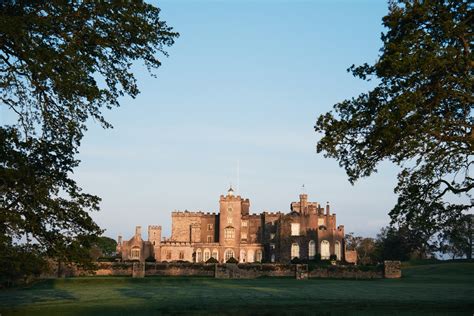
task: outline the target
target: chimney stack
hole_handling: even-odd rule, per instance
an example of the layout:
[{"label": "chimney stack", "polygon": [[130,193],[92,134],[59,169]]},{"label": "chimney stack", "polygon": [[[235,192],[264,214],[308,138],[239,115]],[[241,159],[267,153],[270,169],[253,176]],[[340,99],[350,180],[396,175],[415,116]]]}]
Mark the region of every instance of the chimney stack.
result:
[{"label": "chimney stack", "polygon": [[141,239],[141,226],[136,226],[136,229],[135,236],[139,236]]},{"label": "chimney stack", "polygon": [[328,215],[329,217],[330,213],[330,209],[329,202],[327,202],[326,209],[326,215]]}]

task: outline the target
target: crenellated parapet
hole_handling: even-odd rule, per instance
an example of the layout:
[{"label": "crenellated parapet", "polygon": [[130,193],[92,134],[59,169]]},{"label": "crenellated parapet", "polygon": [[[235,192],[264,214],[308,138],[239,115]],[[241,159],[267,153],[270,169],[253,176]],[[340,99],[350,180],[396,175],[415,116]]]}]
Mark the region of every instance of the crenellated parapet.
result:
[{"label": "crenellated parapet", "polygon": [[173,211],[172,213],[172,217],[196,217],[211,216],[215,216],[218,214],[214,212],[192,211],[189,211],[185,210],[186,211]]}]

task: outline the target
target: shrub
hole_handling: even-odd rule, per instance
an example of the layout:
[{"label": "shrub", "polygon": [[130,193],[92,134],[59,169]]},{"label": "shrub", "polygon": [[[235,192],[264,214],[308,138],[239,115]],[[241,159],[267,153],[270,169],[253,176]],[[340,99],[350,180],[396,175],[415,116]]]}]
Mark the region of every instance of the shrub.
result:
[{"label": "shrub", "polygon": [[154,256],[151,255],[145,259],[145,262],[156,262],[156,258],[155,260]]},{"label": "shrub", "polygon": [[337,260],[337,256],[334,254],[330,255],[330,256],[329,260],[332,261],[332,260],[336,261]]},{"label": "shrub", "polygon": [[214,257],[210,257],[206,262],[207,263],[218,263],[218,259],[217,261]]},{"label": "shrub", "polygon": [[230,259],[225,262],[227,263],[231,263],[236,264],[239,262],[233,257],[230,258]]},{"label": "shrub", "polygon": [[303,261],[297,257],[293,257],[295,258],[291,259],[291,263],[294,264],[301,264]]}]

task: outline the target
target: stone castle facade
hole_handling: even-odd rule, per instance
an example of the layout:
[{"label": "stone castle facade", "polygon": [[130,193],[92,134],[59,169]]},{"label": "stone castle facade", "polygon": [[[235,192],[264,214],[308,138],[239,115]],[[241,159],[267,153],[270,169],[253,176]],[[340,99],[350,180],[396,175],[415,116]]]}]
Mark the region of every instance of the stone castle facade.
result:
[{"label": "stone castle facade", "polygon": [[158,262],[173,261],[205,262],[212,257],[220,262],[225,262],[232,257],[240,262],[274,262],[287,263],[296,257],[303,260],[307,259],[311,260],[320,255],[322,259],[329,259],[332,254],[339,260],[353,261],[354,254],[345,251],[344,234],[344,225],[336,226],[336,214],[331,214],[329,203],[325,208],[314,202],[308,202],[307,194],[300,194],[298,202],[291,202],[289,213],[278,212],[274,213],[264,212],[260,214],[250,214],[250,201],[235,195],[231,187],[225,196],[221,194],[219,202],[219,213],[211,213],[180,211],[172,212],[172,229],[171,238],[161,238],[161,226],[148,226],[148,240],[143,240],[141,234],[141,227],[137,226],[135,234],[129,241],[123,241],[119,235],[117,249],[123,260],[138,260],[142,261],[153,256]]}]

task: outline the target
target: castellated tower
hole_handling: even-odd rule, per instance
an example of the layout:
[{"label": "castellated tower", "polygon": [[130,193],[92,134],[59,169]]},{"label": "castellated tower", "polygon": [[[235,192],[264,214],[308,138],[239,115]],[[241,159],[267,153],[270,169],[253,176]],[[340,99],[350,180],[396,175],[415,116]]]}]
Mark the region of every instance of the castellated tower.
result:
[{"label": "castellated tower", "polygon": [[[219,241],[220,245],[225,247],[225,252],[228,253],[227,257],[231,255],[229,251],[233,251],[233,258],[238,258],[240,239],[242,204],[243,201],[240,196],[234,196],[234,192],[232,186],[228,191],[226,196],[221,195],[220,199],[219,232]],[[226,261],[229,258],[225,258]]]},{"label": "castellated tower", "polygon": [[159,261],[161,260],[161,236],[162,226],[150,225],[148,227],[148,241],[152,244],[153,248],[153,253],[156,260]]}]

